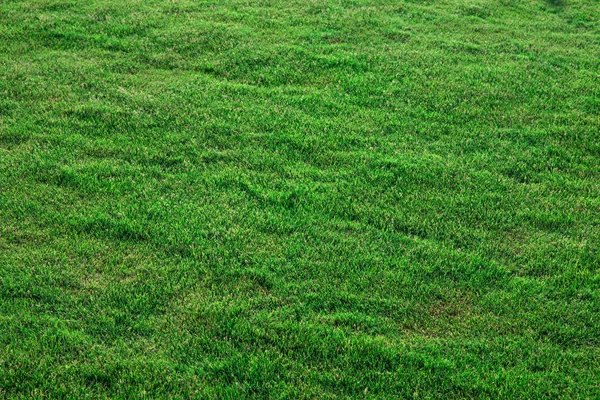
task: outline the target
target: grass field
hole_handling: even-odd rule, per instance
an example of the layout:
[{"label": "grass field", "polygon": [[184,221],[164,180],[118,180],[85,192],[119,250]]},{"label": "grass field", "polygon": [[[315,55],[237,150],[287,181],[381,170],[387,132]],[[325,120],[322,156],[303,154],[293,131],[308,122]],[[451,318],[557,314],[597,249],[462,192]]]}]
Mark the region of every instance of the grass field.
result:
[{"label": "grass field", "polygon": [[221,0],[1,0],[0,5],[0,398],[524,398],[600,398],[600,1],[590,0]]}]

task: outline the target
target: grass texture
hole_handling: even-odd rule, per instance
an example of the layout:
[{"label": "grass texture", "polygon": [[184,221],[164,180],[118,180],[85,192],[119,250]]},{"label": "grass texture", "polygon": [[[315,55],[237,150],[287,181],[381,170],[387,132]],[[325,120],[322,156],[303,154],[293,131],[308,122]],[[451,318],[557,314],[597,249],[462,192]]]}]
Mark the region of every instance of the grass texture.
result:
[{"label": "grass texture", "polygon": [[600,398],[600,2],[588,0],[199,0],[1,0],[0,5],[0,398],[415,398]]}]

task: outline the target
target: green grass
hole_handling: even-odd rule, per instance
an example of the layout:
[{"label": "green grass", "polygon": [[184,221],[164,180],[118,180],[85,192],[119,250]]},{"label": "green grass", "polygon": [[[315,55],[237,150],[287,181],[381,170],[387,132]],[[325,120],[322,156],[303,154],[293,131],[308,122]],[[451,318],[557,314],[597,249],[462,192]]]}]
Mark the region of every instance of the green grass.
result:
[{"label": "green grass", "polygon": [[3,0],[0,4],[0,397],[9,398],[600,398],[600,2],[592,0],[268,0],[264,1],[120,0]]}]

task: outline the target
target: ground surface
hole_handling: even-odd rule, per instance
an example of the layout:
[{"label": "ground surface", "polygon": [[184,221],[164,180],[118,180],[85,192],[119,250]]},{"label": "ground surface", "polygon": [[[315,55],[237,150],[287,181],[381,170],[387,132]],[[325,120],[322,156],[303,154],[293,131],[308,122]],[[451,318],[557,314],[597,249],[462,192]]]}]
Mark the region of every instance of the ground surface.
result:
[{"label": "ground surface", "polygon": [[0,4],[0,397],[134,398],[245,397],[388,397],[599,398],[600,383],[600,2],[579,0],[311,1],[298,0],[244,1],[3,0]]}]

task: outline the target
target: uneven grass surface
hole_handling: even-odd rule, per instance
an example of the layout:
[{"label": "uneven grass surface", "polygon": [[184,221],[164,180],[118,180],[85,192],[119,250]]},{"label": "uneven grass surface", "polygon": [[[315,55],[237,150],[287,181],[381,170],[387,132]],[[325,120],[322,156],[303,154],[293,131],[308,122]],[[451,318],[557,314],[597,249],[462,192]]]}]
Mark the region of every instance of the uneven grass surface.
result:
[{"label": "uneven grass surface", "polygon": [[341,0],[203,1],[181,0],[1,0],[0,5],[0,397],[7,398],[453,398],[600,398],[600,2],[592,0]]}]

